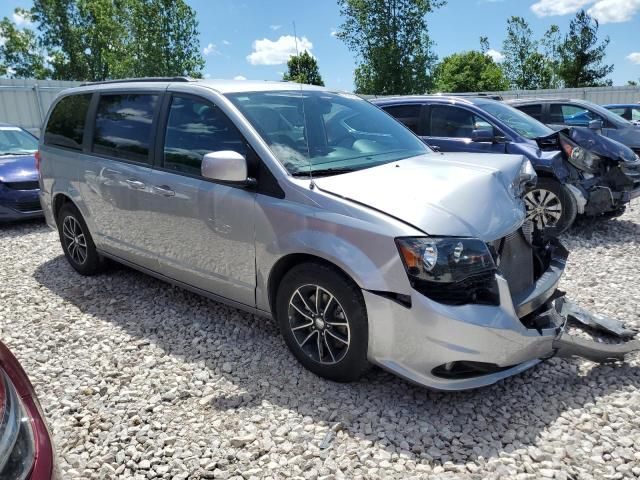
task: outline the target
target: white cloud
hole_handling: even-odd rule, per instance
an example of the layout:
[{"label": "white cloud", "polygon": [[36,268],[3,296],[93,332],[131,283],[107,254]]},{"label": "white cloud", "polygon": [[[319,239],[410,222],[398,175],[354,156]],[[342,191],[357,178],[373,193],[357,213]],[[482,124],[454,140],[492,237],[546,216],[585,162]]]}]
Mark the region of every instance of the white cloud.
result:
[{"label": "white cloud", "polygon": [[500,52],[494,49],[490,49],[485,53],[489,56],[497,63],[501,63],[504,59],[504,55]]},{"label": "white cloud", "polygon": [[337,31],[335,28],[333,28],[330,30],[330,34],[332,37],[336,37],[338,32]]},{"label": "white cloud", "polygon": [[204,76],[205,79],[209,79],[211,78],[211,74],[209,73],[205,73]]},{"label": "white cloud", "polygon": [[282,29],[282,25],[269,25],[269,28],[274,31],[276,31],[280,29],[281,27]]},{"label": "white cloud", "polygon": [[247,80],[247,78],[241,75],[238,75],[233,78],[235,80]]},{"label": "white cloud", "polygon": [[588,14],[594,17],[602,24],[609,23],[619,23],[631,20],[636,13],[640,10],[640,0],[599,0],[588,10]]},{"label": "white cloud", "polygon": [[297,50],[301,53],[305,51],[311,51],[313,44],[305,37],[298,37],[296,50],[296,37],[289,35],[284,36],[280,36],[277,40],[273,41],[265,38],[260,40],[255,40],[252,45],[253,49],[252,53],[246,57],[248,62],[253,65],[274,65],[283,64],[287,62],[290,56],[295,55]]},{"label": "white cloud", "polygon": [[206,56],[219,54],[219,53],[215,44],[211,43],[209,43],[203,50],[203,54]]},{"label": "white cloud", "polygon": [[539,0],[531,6],[531,10],[538,16],[541,17],[561,15],[572,14],[583,8],[594,1],[592,0]]},{"label": "white cloud", "polygon": [[640,65],[640,52],[636,52],[629,54],[626,58],[626,59],[635,64]]},{"label": "white cloud", "polygon": [[222,43],[225,45],[231,45],[231,42],[227,40],[223,40]]},{"label": "white cloud", "polygon": [[28,15],[24,15],[18,12],[14,12],[12,16],[13,18],[13,22],[17,25],[15,26],[23,27],[27,27],[32,25],[33,24],[29,16]]},{"label": "white cloud", "polygon": [[578,10],[589,7],[587,13],[595,18],[602,24],[609,23],[617,23],[629,21],[640,9],[640,0],[538,0],[531,6],[531,10],[539,17],[555,16],[559,16],[576,13]]}]

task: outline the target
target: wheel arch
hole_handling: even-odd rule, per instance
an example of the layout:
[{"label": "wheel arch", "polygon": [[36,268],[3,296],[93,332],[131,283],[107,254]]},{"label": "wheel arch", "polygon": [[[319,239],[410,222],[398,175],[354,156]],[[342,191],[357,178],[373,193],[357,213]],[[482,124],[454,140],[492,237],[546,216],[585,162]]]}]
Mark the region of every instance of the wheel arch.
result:
[{"label": "wheel arch", "polygon": [[52,204],[52,208],[54,219],[57,225],[58,214],[63,205],[70,203],[77,208],[77,206],[73,200],[66,194],[61,192],[54,195]]}]

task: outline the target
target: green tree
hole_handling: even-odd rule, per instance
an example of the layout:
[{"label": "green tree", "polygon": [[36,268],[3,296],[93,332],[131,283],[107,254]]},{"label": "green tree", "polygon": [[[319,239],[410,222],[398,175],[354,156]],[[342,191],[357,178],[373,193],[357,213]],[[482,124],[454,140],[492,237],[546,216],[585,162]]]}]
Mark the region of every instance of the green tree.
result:
[{"label": "green tree", "polygon": [[540,43],[533,38],[533,33],[528,23],[523,17],[512,16],[507,22],[507,36],[503,43],[503,54],[505,58],[502,65],[506,76],[513,88],[521,89],[551,88],[553,74],[551,65],[547,57],[538,51]]},{"label": "green tree", "polygon": [[429,37],[426,15],[447,2],[443,0],[338,0],[341,14],[344,20],[336,35],[356,54],[357,64],[354,81],[357,93],[370,94],[400,94],[423,93],[429,90],[432,83],[431,75],[437,59],[432,49],[433,44]]},{"label": "green tree", "polygon": [[288,70],[283,76],[283,81],[292,81],[297,83],[324,86],[324,83],[320,74],[319,71],[317,60],[305,50],[299,55],[294,55],[290,57],[287,63]]},{"label": "green tree", "polygon": [[[37,38],[35,34],[31,29],[27,28],[20,29],[11,19],[4,17],[0,22],[0,37],[3,41],[0,45],[0,76],[5,76],[11,78],[33,78],[40,79],[47,78],[51,73],[46,66],[46,55],[38,46]],[[14,13],[29,18],[29,14],[27,11],[17,8]]]},{"label": "green tree", "polygon": [[490,56],[478,51],[468,51],[470,52],[457,53],[447,57],[435,68],[435,87],[437,91],[454,93],[459,92],[499,91],[508,89],[509,85],[500,67]]},{"label": "green tree", "polygon": [[613,71],[614,66],[603,63],[606,53],[606,49],[610,41],[609,36],[598,44],[598,35],[599,23],[582,9],[570,23],[569,30],[559,48],[560,63],[558,73],[564,83],[564,87],[587,87],[612,85],[612,81],[605,78]]},{"label": "green tree", "polygon": [[131,24],[130,30],[134,40],[128,44],[128,48],[131,64],[128,75],[133,77],[156,76],[169,76],[186,75],[199,78],[205,63],[200,51],[198,24],[195,13],[184,1],[168,0],[137,0],[132,3]]},{"label": "green tree", "polygon": [[562,88],[562,80],[558,74],[559,67],[561,62],[560,57],[560,46],[562,42],[562,36],[559,28],[557,25],[553,25],[546,31],[541,43],[544,50],[544,54],[547,60],[551,78],[549,88]]},{"label": "green tree", "polygon": [[182,0],[34,0],[32,11],[33,18],[38,24],[41,44],[50,52],[53,78],[67,80],[101,80],[120,77],[188,75],[198,76],[204,64],[199,48],[197,25],[194,11]]}]

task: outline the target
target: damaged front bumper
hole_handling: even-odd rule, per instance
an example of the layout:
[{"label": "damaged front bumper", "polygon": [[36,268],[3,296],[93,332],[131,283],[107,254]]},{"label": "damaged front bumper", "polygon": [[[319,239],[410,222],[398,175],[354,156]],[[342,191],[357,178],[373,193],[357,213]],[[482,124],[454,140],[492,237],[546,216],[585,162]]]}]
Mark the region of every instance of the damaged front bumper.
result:
[{"label": "damaged front bumper", "polygon": [[[552,356],[568,357],[580,356],[596,361],[619,360],[632,351],[640,349],[640,342],[629,342],[621,346],[590,342],[566,334],[567,319],[577,315],[584,319],[583,312],[569,311],[556,290],[566,262],[566,250],[557,247],[547,269],[531,287],[516,297],[512,296],[507,280],[501,274],[496,274],[500,298],[499,306],[471,304],[459,306],[444,305],[433,301],[416,291],[412,292],[410,306],[369,291],[363,292],[369,319],[369,360],[387,370],[417,384],[439,390],[465,390],[492,384],[502,379],[519,373]],[[596,324],[601,316],[589,319]]]}]

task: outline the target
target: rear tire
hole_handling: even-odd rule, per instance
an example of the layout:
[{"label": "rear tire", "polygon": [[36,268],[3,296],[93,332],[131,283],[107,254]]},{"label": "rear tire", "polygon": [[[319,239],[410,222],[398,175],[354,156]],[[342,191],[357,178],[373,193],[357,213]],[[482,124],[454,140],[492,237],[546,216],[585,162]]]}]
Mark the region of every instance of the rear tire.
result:
[{"label": "rear tire", "polygon": [[60,209],[57,219],[58,230],[61,244],[66,258],[72,267],[80,274],[86,276],[96,275],[104,270],[106,261],[98,253],[85,221],[76,206],[71,203],[66,203]]},{"label": "rear tire", "polygon": [[314,373],[322,377],[339,382],[347,382],[357,380],[369,369],[370,365],[367,359],[368,337],[368,322],[366,310],[361,290],[349,279],[336,269],[319,263],[306,263],[294,267],[284,276],[277,292],[276,305],[276,316],[283,336],[288,347],[301,364]]},{"label": "rear tire", "polygon": [[577,215],[577,203],[575,198],[569,189],[554,179],[545,177],[539,177],[536,186],[527,192],[524,197],[527,214],[527,218],[533,222],[534,228],[545,231],[546,235],[557,236],[569,229],[574,222]]}]

